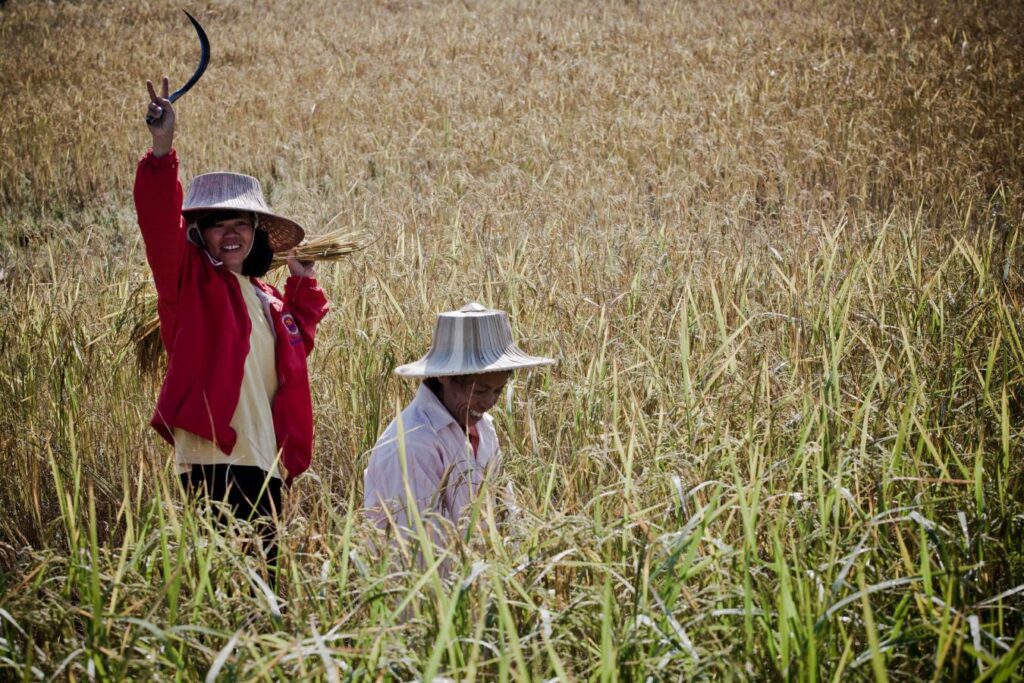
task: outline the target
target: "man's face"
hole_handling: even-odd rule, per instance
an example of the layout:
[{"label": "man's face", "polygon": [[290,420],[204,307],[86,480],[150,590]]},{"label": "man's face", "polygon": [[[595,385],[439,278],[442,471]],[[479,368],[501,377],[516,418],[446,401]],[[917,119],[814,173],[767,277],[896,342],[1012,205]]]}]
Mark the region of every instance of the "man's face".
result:
[{"label": "man's face", "polygon": [[512,373],[507,371],[490,373],[437,378],[442,387],[442,402],[448,410],[462,425],[473,426],[482,418],[484,413],[496,404]]},{"label": "man's face", "polygon": [[247,217],[239,215],[219,220],[202,230],[202,236],[208,252],[212,257],[224,263],[225,267],[234,272],[241,274],[244,260],[249,254],[253,244],[254,230],[251,220]]}]

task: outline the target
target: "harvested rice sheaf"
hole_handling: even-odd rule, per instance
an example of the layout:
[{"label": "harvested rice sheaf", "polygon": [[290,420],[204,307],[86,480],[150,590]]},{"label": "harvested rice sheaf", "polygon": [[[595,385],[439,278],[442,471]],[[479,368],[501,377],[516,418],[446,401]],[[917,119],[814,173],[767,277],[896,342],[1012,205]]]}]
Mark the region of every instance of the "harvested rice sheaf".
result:
[{"label": "harvested rice sheaf", "polygon": [[305,241],[289,252],[274,255],[271,268],[276,268],[285,266],[289,257],[294,257],[302,261],[310,261],[333,262],[369,245],[370,241],[366,236],[360,233],[351,233],[340,230],[311,238]]}]

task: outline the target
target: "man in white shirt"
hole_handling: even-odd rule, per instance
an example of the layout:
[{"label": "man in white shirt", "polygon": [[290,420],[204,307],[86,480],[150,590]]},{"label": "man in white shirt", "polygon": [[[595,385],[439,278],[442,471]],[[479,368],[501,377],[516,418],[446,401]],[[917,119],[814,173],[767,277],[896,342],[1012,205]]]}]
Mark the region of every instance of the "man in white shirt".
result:
[{"label": "man in white shirt", "polygon": [[503,311],[487,309],[473,302],[462,309],[438,314],[432,347],[422,359],[395,369],[399,376],[423,379],[412,402],[391,422],[374,446],[364,476],[364,504],[371,518],[382,528],[392,524],[401,529],[413,529],[412,506],[423,520],[431,520],[435,529],[442,518],[454,526],[470,509],[485,482],[499,469],[498,439],[488,410],[495,405],[514,370],[554,364],[551,358],[528,356],[515,345],[507,315]]}]

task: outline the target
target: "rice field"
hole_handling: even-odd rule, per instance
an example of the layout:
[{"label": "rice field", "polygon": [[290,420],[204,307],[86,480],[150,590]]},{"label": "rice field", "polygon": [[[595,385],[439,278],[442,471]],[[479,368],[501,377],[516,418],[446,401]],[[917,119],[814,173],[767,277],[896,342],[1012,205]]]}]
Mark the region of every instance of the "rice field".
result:
[{"label": "rice field", "polygon": [[[1024,678],[1024,6],[1015,2],[645,2],[207,1],[188,7],[210,34],[213,58],[205,77],[176,105],[182,177],[229,169],[259,176],[274,208],[301,221],[310,233],[370,234],[374,245],[317,268],[331,304],[310,362],[317,439],[313,467],[288,491],[279,586],[271,591],[262,562],[243,551],[244,524],[222,534],[181,499],[169,449],[148,426],[163,368],[135,344],[151,286],[130,195],[135,163],[148,145],[145,80],[169,74],[174,89],[193,71],[199,50],[184,14],[166,3],[0,2],[0,529],[0,680],[554,680],[1018,681]],[[493,413],[519,511],[506,522],[485,506],[474,530],[448,549],[388,544],[359,514],[368,449],[416,387],[390,371],[427,350],[435,314],[473,300],[507,310],[524,350],[560,359],[555,368],[518,376]]]}]

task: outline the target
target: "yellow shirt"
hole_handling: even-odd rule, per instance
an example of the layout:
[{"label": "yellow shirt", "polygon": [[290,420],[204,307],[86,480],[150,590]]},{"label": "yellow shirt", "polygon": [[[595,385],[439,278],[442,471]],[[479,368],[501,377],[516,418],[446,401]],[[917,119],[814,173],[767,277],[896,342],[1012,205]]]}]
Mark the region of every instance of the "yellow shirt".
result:
[{"label": "yellow shirt", "polygon": [[223,464],[257,466],[276,477],[280,477],[276,464],[277,450],[271,405],[278,386],[275,356],[275,338],[260,294],[246,276],[236,274],[251,322],[250,349],[245,361],[239,401],[230,424],[237,434],[237,442],[230,456],[226,455],[213,443],[184,430],[174,429],[176,465],[179,473],[188,472],[193,464]]}]

